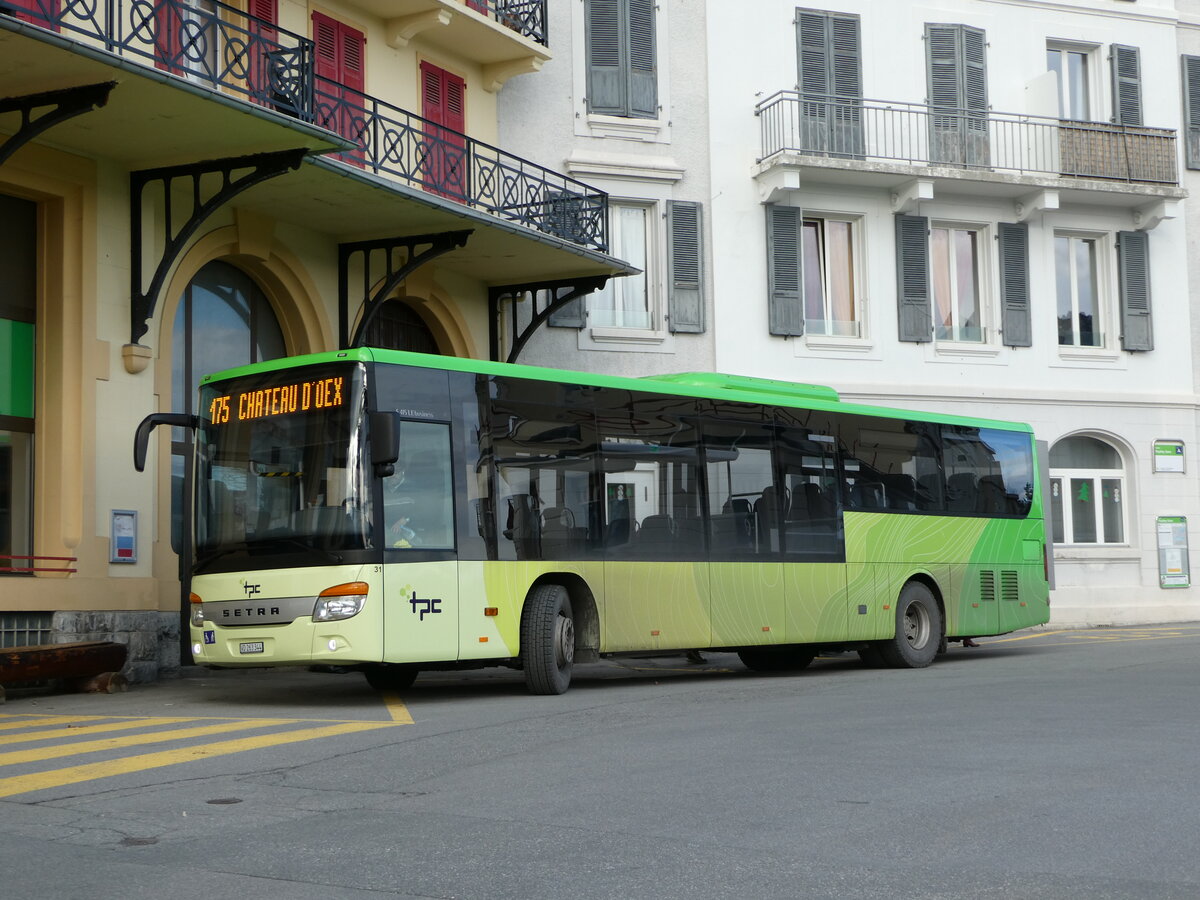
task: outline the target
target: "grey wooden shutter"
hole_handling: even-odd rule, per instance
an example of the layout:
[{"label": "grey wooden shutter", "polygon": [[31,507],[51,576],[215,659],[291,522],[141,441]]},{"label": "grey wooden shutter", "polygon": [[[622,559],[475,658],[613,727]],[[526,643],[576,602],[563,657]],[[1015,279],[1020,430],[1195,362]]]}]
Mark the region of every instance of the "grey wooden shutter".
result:
[{"label": "grey wooden shutter", "polygon": [[837,100],[833,113],[833,149],[836,154],[847,156],[861,156],[864,152],[864,144],[861,103],[862,97],[861,52],[858,16],[830,15],[831,77],[832,92]]},{"label": "grey wooden shutter", "polygon": [[602,114],[621,115],[625,113],[625,72],[627,67],[626,52],[622,38],[621,15],[624,5],[623,0],[586,0],[586,28],[588,84],[588,107],[590,112]]},{"label": "grey wooden shutter", "polygon": [[990,160],[987,82],[986,69],[986,38],[984,30],[961,25],[962,67],[963,88],[962,94],[967,114],[964,121],[964,134],[966,157],[965,162],[970,165],[987,166]]},{"label": "grey wooden shutter", "polygon": [[1117,248],[1122,326],[1121,340],[1123,349],[1131,351],[1148,351],[1153,349],[1153,343],[1150,296],[1149,241],[1146,232],[1117,232]]},{"label": "grey wooden shutter", "polygon": [[1001,326],[1003,343],[1008,346],[1031,347],[1031,322],[1028,253],[1028,227],[1024,224],[999,223],[998,230],[1001,300]]},{"label": "grey wooden shutter", "polygon": [[811,152],[832,152],[839,155],[861,155],[863,146],[861,116],[861,53],[858,16],[799,10],[796,19],[798,86],[803,95],[801,109],[801,147]]},{"label": "grey wooden shutter", "polygon": [[1138,126],[1143,125],[1141,97],[1139,49],[1135,47],[1113,44],[1111,48],[1110,61],[1112,71],[1114,120],[1115,124]]},{"label": "grey wooden shutter", "polygon": [[668,201],[666,205],[668,248],[668,318],[670,331],[682,333],[702,333],[705,328],[704,314],[702,205],[696,202],[682,201]]},{"label": "grey wooden shutter", "polygon": [[1185,159],[1186,166],[1191,169],[1200,169],[1200,57],[1184,55],[1182,59],[1182,68],[1184,96]]},{"label": "grey wooden shutter", "polygon": [[964,25],[926,23],[928,99],[930,107],[930,161],[971,165],[987,165],[989,156],[986,61],[986,33],[981,29]]},{"label": "grey wooden shutter", "polygon": [[823,153],[829,149],[830,55],[827,13],[800,11],[797,16],[796,25],[798,84],[802,96],[800,112],[800,149],[812,153]]},{"label": "grey wooden shutter", "polygon": [[802,210],[794,207],[766,204],[769,294],[768,298],[769,330],[772,335],[798,336],[803,334],[804,322],[801,267]]},{"label": "grey wooden shutter", "polygon": [[895,218],[896,237],[898,321],[899,341],[927,342],[932,339],[931,287],[929,255],[929,223],[927,217],[898,214]]},{"label": "grey wooden shutter", "polygon": [[635,117],[657,118],[658,112],[655,31],[654,24],[655,0],[625,0],[628,4],[628,115]]}]

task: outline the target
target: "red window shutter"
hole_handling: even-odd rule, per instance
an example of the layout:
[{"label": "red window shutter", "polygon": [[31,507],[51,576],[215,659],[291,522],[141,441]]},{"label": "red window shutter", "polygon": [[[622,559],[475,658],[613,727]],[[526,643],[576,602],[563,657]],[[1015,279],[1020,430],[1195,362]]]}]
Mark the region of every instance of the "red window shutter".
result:
[{"label": "red window shutter", "polygon": [[[18,20],[59,31],[60,29],[57,19],[60,13],[60,0],[51,0],[45,3],[45,8],[35,0],[8,0],[11,4],[16,6],[18,10],[15,15]],[[27,13],[20,10],[27,10]],[[48,15],[49,19],[44,17]]]},{"label": "red window shutter", "polygon": [[252,100],[267,106],[272,105],[273,89],[271,82],[271,60],[269,54],[276,49],[277,33],[275,26],[278,21],[277,0],[249,0],[248,5],[249,20],[247,29],[251,36],[250,46],[247,51],[250,54],[247,89]]},{"label": "red window shutter", "polygon": [[426,62],[422,62],[420,67],[422,87],[422,116],[434,123],[442,124],[443,115],[442,80],[443,70]]},{"label": "red window shutter", "polygon": [[360,148],[340,155],[343,160],[358,165],[366,165],[365,147],[368,131],[362,96],[365,86],[365,37],[362,32],[315,11],[312,15],[315,50],[316,95],[315,99],[317,124],[335,131],[358,144]]},{"label": "red window shutter", "polygon": [[[334,84],[338,84],[339,66],[338,39],[339,23],[329,17],[315,11],[312,15],[313,25],[313,38],[315,46],[315,72],[318,77],[326,79]],[[328,91],[333,85],[328,85],[323,88]]]},{"label": "red window shutter", "polygon": [[361,33],[342,24],[340,38],[342,53],[341,82],[346,87],[361,92],[365,90],[365,68],[364,64],[365,36]]},{"label": "red window shutter", "polygon": [[444,81],[444,104],[445,116],[443,122],[447,127],[458,132],[465,132],[465,80],[446,71]]},{"label": "red window shutter", "polygon": [[274,24],[278,24],[277,4],[277,0],[250,0],[249,5],[249,11],[250,15]]},{"label": "red window shutter", "polygon": [[154,8],[155,30],[154,38],[155,44],[155,67],[180,75],[183,70],[176,62],[181,46],[180,33],[183,26],[183,20],[177,7],[163,3],[156,2]]},{"label": "red window shutter", "polygon": [[422,116],[430,122],[426,127],[428,148],[425,163],[422,168],[422,181],[427,190],[461,200],[466,200],[465,172],[466,168],[465,140],[461,134],[465,129],[465,80],[428,62],[421,62]]}]

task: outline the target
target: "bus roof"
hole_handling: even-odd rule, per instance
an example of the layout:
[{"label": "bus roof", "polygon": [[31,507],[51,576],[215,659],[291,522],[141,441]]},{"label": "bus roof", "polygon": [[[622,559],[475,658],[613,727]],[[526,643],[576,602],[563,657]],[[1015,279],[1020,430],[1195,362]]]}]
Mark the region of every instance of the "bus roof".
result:
[{"label": "bus roof", "polygon": [[354,361],[404,365],[458,372],[504,376],[536,380],[778,406],[840,412],[889,418],[910,418],[939,423],[1032,432],[1027,424],[998,420],[842,402],[837,391],[830,387],[718,373],[682,373],[640,377],[618,376],[456,357],[372,348],[356,348],[275,359],[230,369],[204,376],[202,383],[253,374],[316,364]]}]

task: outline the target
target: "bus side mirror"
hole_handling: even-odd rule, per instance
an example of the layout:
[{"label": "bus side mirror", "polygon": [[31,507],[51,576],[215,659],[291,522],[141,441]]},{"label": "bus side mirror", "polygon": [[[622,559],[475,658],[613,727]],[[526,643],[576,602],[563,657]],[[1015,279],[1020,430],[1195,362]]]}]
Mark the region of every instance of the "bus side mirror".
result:
[{"label": "bus side mirror", "polygon": [[387,411],[378,411],[370,414],[369,420],[371,457],[376,477],[388,477],[395,473],[395,464],[399,458],[400,442],[400,417],[398,413]]},{"label": "bus side mirror", "polygon": [[150,434],[153,429],[159,425],[167,425],[184,427],[194,430],[199,427],[199,417],[195,415],[179,413],[152,413],[143,419],[137,428],[135,435],[134,454],[134,464],[136,471],[140,472],[144,471],[145,462]]}]

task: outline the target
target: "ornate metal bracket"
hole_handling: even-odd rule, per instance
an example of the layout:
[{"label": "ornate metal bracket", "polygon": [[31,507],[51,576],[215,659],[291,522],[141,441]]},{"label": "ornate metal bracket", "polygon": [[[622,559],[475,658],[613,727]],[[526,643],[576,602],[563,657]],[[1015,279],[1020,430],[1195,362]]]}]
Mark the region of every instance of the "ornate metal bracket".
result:
[{"label": "ornate metal bracket", "polygon": [[[489,329],[490,359],[499,362],[500,346],[500,304],[506,297],[510,302],[512,345],[505,361],[513,363],[535,331],[555,313],[561,310],[574,300],[604,287],[610,276],[602,275],[533,283],[489,287]],[[528,321],[521,325],[522,316],[515,301],[521,293],[529,293],[531,305]]]},{"label": "ornate metal bracket", "polygon": [[[415,270],[430,260],[465,245],[472,231],[463,230],[433,234],[390,238],[340,244],[338,273],[339,283],[339,343],[342,350],[362,346],[371,323],[388,297]],[[362,314],[351,338],[347,340],[350,325],[349,296],[350,264],[355,254],[362,254]],[[405,251],[404,262],[397,267],[396,253],[399,249]],[[378,287],[372,295],[370,286],[377,283]],[[381,258],[382,266],[376,264]]]},{"label": "ornate metal bracket", "polygon": [[[21,124],[17,131],[0,145],[0,165],[25,144],[55,125],[81,114],[103,107],[107,102],[109,94],[117,82],[108,82],[0,99],[0,113],[21,112]],[[34,111],[45,107],[52,107],[35,118]]]},{"label": "ornate metal bracket", "polygon": [[[192,164],[130,172],[131,284],[131,343],[136,345],[146,332],[167,274],[188,241],[207,217],[244,190],[269,179],[298,168],[308,151],[302,148],[291,150],[206,161]],[[143,202],[146,186],[160,182],[163,190],[165,243],[162,256],[146,290],[142,290]],[[191,180],[190,207],[183,222],[176,228],[174,224],[175,200],[171,183],[177,179]],[[220,175],[220,186],[205,199],[202,184],[205,175]],[[233,173],[248,170],[236,177]]]}]

